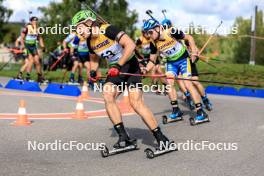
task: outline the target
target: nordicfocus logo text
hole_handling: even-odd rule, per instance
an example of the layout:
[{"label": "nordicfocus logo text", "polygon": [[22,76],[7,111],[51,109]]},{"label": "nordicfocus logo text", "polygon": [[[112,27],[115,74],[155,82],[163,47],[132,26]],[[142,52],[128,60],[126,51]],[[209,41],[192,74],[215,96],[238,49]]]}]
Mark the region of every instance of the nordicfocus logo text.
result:
[{"label": "nordicfocus logo text", "polygon": [[86,151],[95,150],[104,150],[105,146],[105,143],[95,143],[91,142],[85,143],[81,143],[77,141],[71,141],[63,142],[60,140],[56,140],[52,142],[46,142],[32,141],[28,141],[27,144],[27,150],[30,151],[72,151],[77,150],[75,151],[88,150]]},{"label": "nordicfocus logo text", "polygon": [[238,143],[224,142],[215,142],[205,141],[195,142],[192,140],[188,140],[185,142],[172,143],[166,142],[161,142],[159,148],[161,150],[174,150],[193,151],[199,151],[203,150],[218,151],[234,151],[238,150]]}]

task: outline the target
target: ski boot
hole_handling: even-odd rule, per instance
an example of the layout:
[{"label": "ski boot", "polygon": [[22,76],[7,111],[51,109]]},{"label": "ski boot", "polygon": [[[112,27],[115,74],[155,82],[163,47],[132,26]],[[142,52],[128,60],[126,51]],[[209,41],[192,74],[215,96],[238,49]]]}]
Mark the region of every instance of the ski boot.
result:
[{"label": "ski boot", "polygon": [[37,82],[41,85],[47,85],[49,81],[44,78],[41,74],[39,74],[37,80]]},{"label": "ski boot", "polygon": [[162,120],[163,124],[165,124],[179,121],[183,120],[183,112],[178,108],[180,107],[173,107],[173,111],[172,112],[169,116],[169,118],[165,115],[162,116]]},{"label": "ski boot", "polygon": [[19,74],[13,79],[18,80],[23,80],[23,73],[21,72],[17,73]]},{"label": "ski boot", "polygon": [[204,105],[205,107],[208,111],[212,111],[213,107],[212,109],[212,105],[207,96],[206,94],[205,96],[203,96],[201,97]]},{"label": "ski boot", "polygon": [[173,142],[175,141],[171,141],[163,134],[162,133],[159,127],[155,128],[157,129],[152,130],[153,134],[156,139],[158,143],[158,147],[153,150],[151,148],[147,148],[143,151],[146,153],[146,157],[150,159],[152,159],[156,157],[173,151],[177,151],[177,145]]},{"label": "ski boot", "polygon": [[29,73],[27,73],[26,76],[25,80],[29,82],[34,82],[34,80],[31,80],[31,77]]},{"label": "ski boot", "polygon": [[76,83],[74,77],[70,77],[68,84],[69,85],[79,85],[77,81]]},{"label": "ski boot", "polygon": [[197,113],[195,118],[192,117],[188,120],[190,120],[190,125],[192,126],[203,123],[208,122],[210,122],[208,114],[201,108],[197,110]]},{"label": "ski boot", "polygon": [[106,157],[113,155],[139,149],[137,147],[137,143],[136,139],[130,139],[130,138],[126,132],[124,128],[123,123],[120,123],[114,126],[114,127],[117,132],[119,136],[119,138],[117,142],[113,145],[113,149],[109,150],[106,145],[104,145],[102,150],[101,151],[101,156],[105,158]]},{"label": "ski boot", "polygon": [[78,78],[78,82],[81,86],[82,85],[84,81],[83,80],[82,76],[79,76]]},{"label": "ski boot", "polygon": [[92,90],[94,90],[94,86],[95,86],[93,81],[92,80],[88,80],[88,87]]}]

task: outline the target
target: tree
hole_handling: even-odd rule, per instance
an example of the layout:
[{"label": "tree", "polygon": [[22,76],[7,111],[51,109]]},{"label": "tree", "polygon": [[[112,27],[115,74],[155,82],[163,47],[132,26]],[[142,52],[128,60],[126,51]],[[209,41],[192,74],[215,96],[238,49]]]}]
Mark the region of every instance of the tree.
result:
[{"label": "tree", "polygon": [[[94,0],[82,0],[84,3],[74,0],[64,0],[60,3],[52,2],[46,7],[42,7],[38,9],[43,13],[43,17],[40,21],[42,26],[54,26],[60,24],[63,26],[68,26],[71,24],[71,20],[75,13],[86,7],[81,4],[89,5],[87,6],[91,7],[107,21],[125,31],[132,36],[135,30],[134,24],[135,24],[137,20],[137,15],[135,11],[128,11],[128,3],[124,0],[104,0],[100,1]],[[45,41],[46,46],[50,48],[54,48],[58,40],[62,40],[66,35],[62,34],[57,35],[49,34],[45,34],[43,37]]]},{"label": "tree", "polygon": [[3,40],[4,33],[8,32],[6,31],[8,30],[4,28],[4,25],[8,20],[12,13],[12,10],[8,9],[2,5],[3,1],[4,0],[0,0],[0,44]]},{"label": "tree", "polygon": [[101,16],[112,24],[125,31],[131,36],[134,36],[134,32],[136,31],[136,27],[133,25],[137,22],[137,18],[138,16],[135,10],[133,11],[129,11],[128,8],[128,2],[127,4],[126,0],[102,0],[102,1],[97,9]]},{"label": "tree", "polygon": [[[237,63],[243,63],[247,64],[249,62],[250,54],[250,41],[251,41],[250,37],[242,37],[251,35],[251,20],[249,19],[243,19],[242,17],[238,17],[237,19],[236,17],[235,23],[234,25],[238,27],[238,33],[237,35],[233,35],[233,37],[237,37],[237,40],[236,40],[232,42],[236,42],[233,52],[234,52],[234,61]],[[257,38],[256,45],[256,64],[259,64],[264,65],[264,52],[263,54],[264,46],[264,40],[258,40]],[[263,15],[263,11],[259,11],[257,14],[257,24],[256,22],[257,28],[256,30],[257,36],[264,36],[264,32]]]}]

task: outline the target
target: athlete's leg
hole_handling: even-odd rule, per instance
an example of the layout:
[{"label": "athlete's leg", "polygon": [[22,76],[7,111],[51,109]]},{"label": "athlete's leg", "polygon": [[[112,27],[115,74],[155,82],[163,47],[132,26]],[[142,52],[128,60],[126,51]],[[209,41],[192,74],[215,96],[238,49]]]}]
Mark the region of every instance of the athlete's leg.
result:
[{"label": "athlete's leg", "polygon": [[27,74],[26,72],[26,80],[30,80],[30,74],[32,70],[32,67],[34,62],[33,55],[32,54],[28,54],[28,64],[26,70]]},{"label": "athlete's leg", "polygon": [[202,84],[198,81],[199,80],[199,77],[197,76],[193,76],[192,79],[197,81],[192,81],[193,85],[195,86],[201,97],[202,101],[204,104],[207,110],[211,111],[212,109],[212,105],[208,97]]},{"label": "athlete's leg", "polygon": [[[162,70],[161,65],[159,64],[157,65],[156,66],[156,74],[161,75],[165,74],[164,73]],[[162,78],[164,77],[160,78],[161,83],[165,85],[167,84],[167,82],[166,78]]]},{"label": "athlete's leg", "polygon": [[113,83],[109,82],[108,82],[104,85],[103,90],[103,96],[105,103],[105,107],[108,115],[110,119],[114,125],[118,124],[122,122],[121,114],[116,102],[116,98],[117,90],[116,86]]},{"label": "athlete's leg", "polygon": [[[168,84],[167,87],[168,87],[167,92],[169,96],[170,101],[172,108],[172,113],[170,114],[170,118],[175,119],[182,116],[183,114],[180,109],[178,105],[177,96],[177,94],[175,86],[175,80],[173,79],[167,79]],[[167,71],[166,76],[170,78],[175,77],[176,74],[172,72],[168,72]]]},{"label": "athlete's leg", "polygon": [[[169,86],[169,88],[167,92],[168,92],[169,98],[171,101],[176,101],[177,99],[177,94],[175,86],[175,80],[173,79],[167,79],[167,82]],[[168,73],[167,71],[166,76],[170,78],[175,77],[175,75],[173,73],[169,72]]]},{"label": "athlete's leg", "polygon": [[[198,120],[202,120],[206,118],[207,116],[207,114],[203,111],[200,94],[198,92],[193,84],[190,80],[184,80],[184,83],[187,89],[190,93],[195,105],[197,113],[196,118]],[[187,57],[186,59],[182,60],[180,64],[180,71],[184,79],[190,79],[191,77],[191,68],[190,61]]]},{"label": "athlete's leg", "polygon": [[[152,85],[157,85],[158,83],[158,79],[154,77],[150,78],[152,79]],[[150,72],[151,75],[155,75],[156,73],[156,66],[154,66]]]},{"label": "athlete's leg", "polygon": [[76,71],[77,67],[78,69],[79,63],[76,59],[73,61],[73,64],[72,69],[70,75],[70,80],[68,81],[73,82],[74,82],[75,78],[75,75],[74,75]]},{"label": "athlete's leg", "polygon": [[192,80],[197,80],[197,81],[193,81],[193,83],[197,90],[201,96],[205,96],[205,90],[203,86],[198,80],[199,80],[199,77],[197,76],[192,76]]},{"label": "athlete's leg", "polygon": [[83,66],[82,62],[79,61],[78,70],[79,68],[78,82],[78,83],[82,84],[83,82],[82,72],[83,70]]},{"label": "athlete's leg", "polygon": [[27,57],[24,61],[24,62],[21,68],[20,67],[20,71],[22,74],[25,70],[26,71],[27,68],[29,63],[29,59],[28,61]]},{"label": "athlete's leg", "polygon": [[129,93],[129,98],[131,106],[132,106],[136,113],[140,115],[145,123],[149,128],[151,130],[156,129],[158,125],[156,119],[155,119],[153,114],[149,109],[144,103],[143,101],[143,97],[142,90],[141,90],[137,88],[132,88],[128,91]]},{"label": "athlete's leg", "polygon": [[34,62],[36,70],[36,72],[39,74],[37,75],[41,75],[41,67],[40,58],[38,54],[37,54],[35,55],[34,56]]}]

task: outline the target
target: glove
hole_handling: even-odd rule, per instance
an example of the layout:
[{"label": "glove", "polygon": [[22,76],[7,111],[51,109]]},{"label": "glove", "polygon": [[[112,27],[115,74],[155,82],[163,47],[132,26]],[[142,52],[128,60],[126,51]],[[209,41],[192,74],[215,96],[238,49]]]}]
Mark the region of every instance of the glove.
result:
[{"label": "glove", "polygon": [[90,80],[94,82],[98,81],[97,80],[97,74],[95,70],[91,70],[90,73]]},{"label": "glove", "polygon": [[147,71],[146,67],[141,67],[141,72],[142,74],[146,74],[147,72]]},{"label": "glove", "polygon": [[118,64],[114,64],[108,71],[108,76],[113,77],[115,77],[119,75],[120,74],[121,66]]}]

